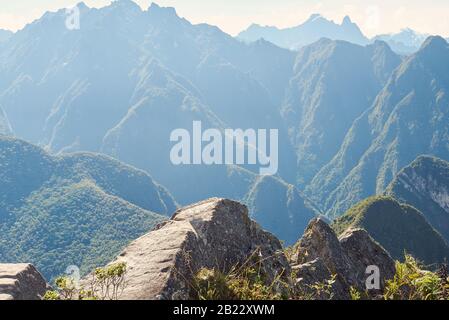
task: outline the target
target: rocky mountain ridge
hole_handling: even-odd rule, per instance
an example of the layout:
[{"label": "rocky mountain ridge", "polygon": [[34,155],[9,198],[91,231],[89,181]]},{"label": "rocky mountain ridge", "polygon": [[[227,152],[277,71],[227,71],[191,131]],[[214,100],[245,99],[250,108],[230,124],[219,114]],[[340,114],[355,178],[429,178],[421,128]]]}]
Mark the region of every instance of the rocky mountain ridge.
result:
[{"label": "rocky mountain ridge", "polygon": [[[381,279],[381,288],[394,273],[394,262],[386,251],[381,247],[363,230],[351,229],[338,239],[334,231],[320,218],[312,220],[301,240],[293,248],[293,254],[287,255],[278,239],[264,230],[249,218],[247,208],[238,202],[217,198],[213,198],[179,209],[170,220],[159,225],[152,231],[131,243],[111,264],[123,262],[127,265],[127,284],[120,299],[151,300],[193,299],[196,295],[195,288],[192,284],[196,273],[202,269],[209,268],[219,270],[225,274],[235,267],[244,266],[257,258],[258,269],[266,284],[273,284],[275,279],[282,279],[283,284],[275,288],[282,295],[287,289],[291,295],[297,292],[305,292],[315,283],[328,281],[333,274],[337,275],[332,297],[318,296],[317,299],[350,299],[350,287],[363,291],[365,287],[367,266],[374,265],[379,266]],[[0,286],[0,296],[6,290]],[[377,291],[372,294],[375,298]]]}]

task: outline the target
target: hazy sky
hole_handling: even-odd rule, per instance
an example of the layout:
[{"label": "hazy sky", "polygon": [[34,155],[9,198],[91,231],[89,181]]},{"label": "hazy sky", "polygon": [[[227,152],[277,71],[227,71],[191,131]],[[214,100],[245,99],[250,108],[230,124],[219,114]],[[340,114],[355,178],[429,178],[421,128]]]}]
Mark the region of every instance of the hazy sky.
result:
[{"label": "hazy sky", "polygon": [[[371,36],[378,34],[398,31],[402,28],[409,27],[421,32],[449,36],[449,0],[158,0],[154,2],[162,6],[172,6],[176,8],[179,15],[186,18],[194,23],[205,22],[218,26],[225,31],[234,35],[254,22],[263,25],[275,25],[279,27],[285,27],[297,25],[303,22],[313,13],[319,13],[328,18],[340,22],[345,15],[349,15],[361,28],[366,35]],[[39,18],[46,10],[54,10],[75,5],[80,0],[0,0],[0,28],[15,30],[22,28],[25,24]],[[86,0],[85,3],[89,6],[100,7],[109,4],[111,0]],[[147,8],[152,0],[136,0],[143,8]]]}]

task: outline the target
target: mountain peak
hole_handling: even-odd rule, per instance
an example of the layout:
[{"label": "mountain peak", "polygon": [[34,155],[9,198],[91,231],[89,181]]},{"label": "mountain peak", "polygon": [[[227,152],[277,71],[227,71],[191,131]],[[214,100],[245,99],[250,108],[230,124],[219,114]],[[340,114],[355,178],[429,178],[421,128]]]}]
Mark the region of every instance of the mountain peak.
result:
[{"label": "mountain peak", "polygon": [[110,7],[119,9],[126,10],[142,11],[140,6],[135,2],[132,0],[114,0],[110,5]]},{"label": "mountain peak", "polygon": [[306,23],[308,22],[312,22],[319,19],[325,19],[321,14],[315,13],[316,14],[312,14],[306,22]]},{"label": "mountain peak", "polygon": [[400,33],[414,33],[416,32],[412,29],[408,27],[406,28],[401,29]]},{"label": "mountain peak", "polygon": [[157,4],[154,2],[153,1],[148,9],[148,11],[150,14],[161,15],[172,15],[177,16],[177,13],[175,8],[171,7],[162,7]]},{"label": "mountain peak", "polygon": [[353,23],[350,17],[349,16],[345,16],[342,22],[342,26],[345,25],[349,25],[353,24]]},{"label": "mountain peak", "polygon": [[76,7],[77,7],[81,10],[89,9],[89,7],[85,4],[86,3],[82,1],[78,3],[77,2]]},{"label": "mountain peak", "polygon": [[449,46],[445,39],[440,36],[429,36],[422,45],[420,50],[435,50],[447,49]]}]

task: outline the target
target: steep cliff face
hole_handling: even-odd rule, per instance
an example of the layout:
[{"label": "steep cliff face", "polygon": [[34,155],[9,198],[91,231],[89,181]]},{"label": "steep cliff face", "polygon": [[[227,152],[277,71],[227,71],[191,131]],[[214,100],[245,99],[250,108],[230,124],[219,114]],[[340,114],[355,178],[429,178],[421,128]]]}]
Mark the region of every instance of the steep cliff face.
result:
[{"label": "steep cliff face", "polygon": [[369,108],[380,89],[384,86],[389,76],[400,62],[400,58],[384,43],[380,42],[364,47],[341,41],[334,41],[323,39],[300,50],[297,56],[293,70],[294,74],[286,90],[286,97],[281,109],[283,117],[287,125],[291,141],[295,149],[297,157],[297,178],[298,185],[304,185],[310,182],[323,166],[332,159],[337,152],[353,122]]},{"label": "steep cliff face", "polygon": [[33,265],[29,264],[0,264],[0,300],[40,300],[44,295],[46,291],[49,287],[41,274],[37,271]]},{"label": "steep cliff face", "polygon": [[351,207],[363,199],[376,194],[382,194],[400,170],[422,154],[431,154],[444,159],[449,159],[448,137],[449,127],[449,95],[449,76],[444,70],[449,69],[449,45],[442,37],[429,37],[418,52],[404,60],[393,72],[385,87],[379,92],[371,107],[355,120],[332,160],[321,168],[308,187],[307,192],[325,203],[322,209],[330,217],[338,217]]}]

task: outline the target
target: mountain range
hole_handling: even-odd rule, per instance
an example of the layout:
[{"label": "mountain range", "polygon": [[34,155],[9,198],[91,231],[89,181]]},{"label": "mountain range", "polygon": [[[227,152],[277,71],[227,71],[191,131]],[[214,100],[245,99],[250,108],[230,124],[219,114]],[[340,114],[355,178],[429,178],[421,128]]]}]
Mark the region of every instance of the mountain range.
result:
[{"label": "mountain range", "polygon": [[399,54],[405,55],[409,55],[414,53],[419,50],[421,46],[430,35],[417,32],[409,28],[406,28],[397,33],[380,35],[373,38],[373,40],[379,40],[387,42],[392,49]]},{"label": "mountain range", "polygon": [[[323,216],[340,224],[364,228],[398,260],[405,249],[428,263],[441,262],[445,256],[449,229],[447,179],[449,152],[448,138],[449,44],[440,36],[430,36],[417,48],[422,39],[409,30],[370,41],[348,17],[339,25],[315,15],[300,27],[282,30],[254,26],[235,39],[211,24],[193,24],[177,15],[176,10],[152,4],[146,11],[130,0],[120,0],[100,9],[78,4],[82,18],[80,30],[68,30],[65,25],[66,10],[50,12],[0,42],[0,229],[0,260],[34,262],[47,277],[53,277],[70,264],[79,264],[83,271],[106,262],[125,245],[171,215],[177,207],[215,197],[237,200],[249,206],[249,216],[288,245],[294,244],[313,218]],[[277,129],[279,133],[279,172],[273,176],[262,176],[255,165],[196,165],[176,166],[170,160],[170,134],[176,129],[192,130],[193,121],[201,121],[202,129]],[[405,55],[393,43],[402,41],[415,48]],[[386,233],[379,234],[388,218],[399,222]],[[408,233],[398,240],[393,235],[402,224]],[[435,251],[430,253],[422,235],[433,239]],[[384,214],[388,216],[376,225],[364,222]],[[270,35],[260,40],[259,31]],[[299,36],[304,43],[293,42]]]},{"label": "mountain range", "polygon": [[447,144],[448,130],[448,99],[449,79],[445,71],[449,66],[449,45],[442,37],[429,37],[418,52],[406,59],[395,70],[385,86],[376,97],[371,107],[352,124],[339,150],[330,162],[321,169],[309,185],[307,193],[319,199],[326,199],[323,209],[332,217],[343,213],[353,204],[373,194],[381,194],[399,171],[421,154],[431,154],[444,159],[449,159],[449,149]]},{"label": "mountain range", "polygon": [[39,267],[48,280],[64,272],[69,265],[78,265],[83,273],[90,271],[93,267],[105,264],[132,240],[149,231],[157,224],[167,219],[170,214],[176,210],[177,205],[167,190],[155,182],[146,173],[119,162],[107,156],[88,153],[78,153],[56,157],[49,154],[40,148],[18,139],[0,136],[0,260],[4,262],[30,261]]},{"label": "mountain range", "polygon": [[[203,24],[193,25],[178,16],[173,8],[162,8],[153,3],[145,12],[132,1],[121,0],[101,9],[91,9],[82,3],[78,5],[83,18],[81,30],[67,30],[65,26],[65,10],[49,13],[16,33],[0,52],[2,76],[0,80],[0,102],[5,114],[2,127],[7,128],[17,136],[44,147],[53,153],[65,153],[81,151],[102,152],[146,171],[165,186],[181,205],[217,195],[243,201],[251,187],[252,172],[249,179],[239,168],[223,166],[174,166],[169,159],[171,145],[169,138],[172,131],[179,128],[191,129],[193,120],[201,120],[203,128],[236,128],[279,129],[279,180],[282,186],[293,184],[296,158],[278,109],[291,74],[294,53],[277,47],[265,40],[245,45],[215,27]],[[307,211],[301,221],[304,228],[312,211]],[[281,220],[271,219],[281,229],[285,223]],[[246,166],[243,171],[258,169]]]},{"label": "mountain range", "polygon": [[246,29],[238,34],[237,38],[246,42],[252,42],[260,39],[264,39],[273,43],[283,48],[294,50],[298,50],[323,38],[334,40],[342,40],[360,45],[366,45],[380,40],[386,42],[395,53],[406,56],[416,52],[430,35],[413,30],[409,28],[405,28],[395,33],[390,33],[377,35],[371,38],[365,36],[356,23],[352,22],[349,16],[345,17],[340,24],[328,19],[318,14],[313,14],[303,23],[293,27],[282,29],[272,26],[262,26],[257,24],[253,24]]},{"label": "mountain range", "polygon": [[293,50],[296,50],[302,47],[313,43],[323,38],[328,38],[332,40],[343,40],[361,45],[365,45],[369,43],[369,39],[364,36],[358,26],[347,16],[343,20],[341,24],[336,23],[333,21],[329,20],[318,14],[313,14],[307,21],[297,26],[285,29],[281,29],[271,26],[262,26],[254,24],[242,32],[236,37],[247,42],[255,41],[262,38],[279,46]]},{"label": "mountain range", "polygon": [[385,85],[394,69],[400,64],[401,60],[384,42],[379,42],[364,47],[343,41],[334,41],[323,39],[301,49],[298,53],[293,68],[294,74],[289,83],[281,110],[282,115],[287,126],[291,141],[297,155],[297,182],[302,185],[307,184],[319,170],[324,165],[333,158],[353,122],[367,110],[374,100],[380,89]]}]

